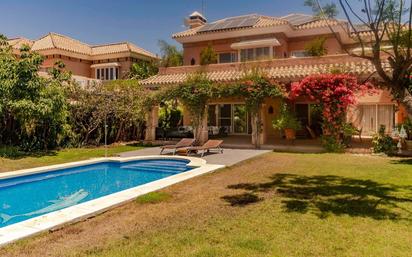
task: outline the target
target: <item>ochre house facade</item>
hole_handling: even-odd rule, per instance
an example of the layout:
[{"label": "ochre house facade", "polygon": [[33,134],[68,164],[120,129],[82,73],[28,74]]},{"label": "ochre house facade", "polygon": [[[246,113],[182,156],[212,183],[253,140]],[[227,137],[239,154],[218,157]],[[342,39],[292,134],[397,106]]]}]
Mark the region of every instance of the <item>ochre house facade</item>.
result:
[{"label": "ochre house facade", "polygon": [[[336,20],[323,20],[309,15],[299,14],[292,14],[282,17],[270,17],[255,14],[228,18],[209,23],[200,13],[195,12],[186,20],[189,26],[188,30],[174,34],[173,38],[183,46],[184,52],[184,66],[176,67],[162,68],[159,74],[143,81],[143,85],[154,88],[175,85],[184,82],[188,75],[202,70],[212,82],[233,82],[239,80],[246,70],[258,67],[269,77],[285,84],[299,81],[308,75],[326,73],[334,69],[339,69],[355,75],[360,79],[369,77],[375,70],[373,66],[369,61],[349,56],[346,51],[359,51],[359,47],[353,39],[346,21]],[[404,109],[392,100],[390,93],[381,89],[377,94],[358,97],[357,105],[352,108],[348,114],[348,120],[361,129],[363,136],[369,136],[375,133],[381,125],[385,124],[388,134],[394,125],[404,120],[406,116]],[[208,118],[204,122],[205,128],[203,132],[204,141],[214,128],[224,127],[228,134],[239,135],[251,135],[254,129],[251,125],[251,118],[245,110],[244,100],[240,99],[215,99],[208,104]],[[281,133],[272,128],[272,121],[279,113],[279,99],[267,99],[261,110],[263,124],[260,142],[262,144],[273,142],[281,137]],[[315,117],[313,111],[314,103],[303,96],[294,103],[294,109],[304,128],[308,126],[315,130],[320,117]],[[320,37],[326,38],[325,45],[328,53],[321,57],[309,57],[305,51],[305,45]],[[218,55],[218,63],[200,66],[200,52],[210,44]],[[157,110],[154,110],[148,123],[146,139],[151,140],[155,138],[155,128],[157,124]],[[184,126],[190,126],[190,113],[184,112]],[[332,33],[331,26],[344,45],[340,44]],[[366,30],[361,36],[371,37]]]},{"label": "ochre house facade", "polygon": [[139,61],[150,61],[159,59],[156,55],[129,42],[116,43],[99,45],[89,45],[69,37],[55,33],[50,33],[37,40],[31,40],[24,38],[18,38],[10,39],[9,42],[16,54],[18,54],[20,47],[24,45],[30,46],[32,50],[41,54],[46,58],[41,68],[41,72],[46,72],[50,68],[58,61],[62,61],[65,65],[65,69],[72,72],[73,76],[78,82],[87,84],[89,81],[98,80],[104,81],[120,79],[124,77],[130,70],[132,64]]}]

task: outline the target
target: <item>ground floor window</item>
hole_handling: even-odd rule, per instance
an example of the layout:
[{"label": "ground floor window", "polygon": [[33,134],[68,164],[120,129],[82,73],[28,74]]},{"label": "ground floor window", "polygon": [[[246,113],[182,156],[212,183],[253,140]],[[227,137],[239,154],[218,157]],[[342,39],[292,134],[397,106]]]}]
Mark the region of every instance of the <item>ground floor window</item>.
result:
[{"label": "ground floor window", "polygon": [[247,111],[245,104],[238,103],[240,104],[213,104],[208,106],[208,126],[223,128],[225,133],[230,134],[251,134],[251,127],[250,116]]},{"label": "ground floor window", "polygon": [[387,105],[381,105],[376,104],[372,105],[360,105],[359,108],[360,122],[360,126],[362,129],[362,133],[366,135],[372,135],[376,133],[381,125],[384,125],[387,133],[391,132],[394,125],[395,113],[395,108],[393,104]]}]

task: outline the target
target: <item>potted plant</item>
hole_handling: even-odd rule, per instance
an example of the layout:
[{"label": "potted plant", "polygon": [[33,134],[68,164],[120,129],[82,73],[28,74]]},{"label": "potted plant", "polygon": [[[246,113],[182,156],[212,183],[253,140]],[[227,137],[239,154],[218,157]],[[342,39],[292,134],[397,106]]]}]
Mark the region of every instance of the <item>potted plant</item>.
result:
[{"label": "potted plant", "polygon": [[280,113],[278,117],[272,121],[272,124],[275,129],[283,130],[285,134],[286,139],[291,140],[295,139],[296,137],[296,130],[298,130],[302,127],[300,122],[297,118],[295,114],[289,110],[288,106],[286,104],[282,104],[280,111]]}]

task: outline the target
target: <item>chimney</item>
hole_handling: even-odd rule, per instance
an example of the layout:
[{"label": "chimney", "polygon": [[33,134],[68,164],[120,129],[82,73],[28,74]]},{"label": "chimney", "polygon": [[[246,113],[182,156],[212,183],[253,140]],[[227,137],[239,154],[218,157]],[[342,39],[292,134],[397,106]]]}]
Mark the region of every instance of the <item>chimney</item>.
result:
[{"label": "chimney", "polygon": [[207,21],[205,17],[200,13],[196,11],[192,13],[187,20],[187,24],[191,29],[194,28],[204,25]]}]

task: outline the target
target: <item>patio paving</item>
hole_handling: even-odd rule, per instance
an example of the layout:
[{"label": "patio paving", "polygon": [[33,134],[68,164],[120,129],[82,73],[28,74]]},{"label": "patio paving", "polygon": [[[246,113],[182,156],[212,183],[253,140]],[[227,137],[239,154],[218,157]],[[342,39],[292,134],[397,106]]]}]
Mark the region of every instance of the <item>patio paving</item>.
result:
[{"label": "patio paving", "polygon": [[[223,154],[211,152],[212,153],[206,154],[203,158],[210,164],[218,164],[222,165],[231,166],[236,164],[242,161],[252,158],[265,153],[272,152],[269,150],[243,149],[238,149],[224,148]],[[127,152],[125,152],[118,155],[121,157],[143,156],[148,155],[159,155],[160,151],[160,147],[149,147],[144,149]],[[192,155],[195,157],[200,157],[197,155]]]}]

